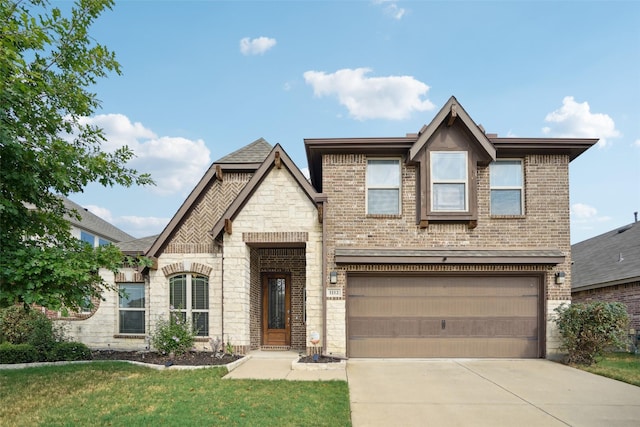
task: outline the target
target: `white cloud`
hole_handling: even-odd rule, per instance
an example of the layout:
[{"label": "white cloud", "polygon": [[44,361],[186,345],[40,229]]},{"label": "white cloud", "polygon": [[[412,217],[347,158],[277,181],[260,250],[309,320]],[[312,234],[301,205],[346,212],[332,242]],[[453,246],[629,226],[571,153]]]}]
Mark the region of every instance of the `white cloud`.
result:
[{"label": "white cloud", "polygon": [[110,223],[113,223],[113,217],[110,211],[106,208],[101,207],[94,205],[88,205],[83,207],[85,208],[85,209],[104,220]]},{"label": "white cloud", "polygon": [[359,120],[376,119],[384,119],[399,120],[408,118],[412,112],[432,110],[435,106],[427,99],[420,99],[429,91],[429,86],[409,76],[367,77],[367,73],[372,71],[367,68],[359,68],[355,69],[342,69],[330,74],[318,71],[308,71],[304,73],[305,82],[313,87],[315,96],[319,97],[335,95],[340,103],[346,107],[352,117]]},{"label": "white cloud", "polygon": [[384,6],[383,9],[386,14],[392,17],[397,20],[400,20],[405,15],[406,11],[405,9],[398,6],[397,4],[397,0],[373,0],[374,4],[379,4]]},{"label": "white cloud", "polygon": [[135,236],[149,236],[159,234],[169,222],[170,218],[149,217],[131,216],[123,216],[118,218],[113,222],[123,229],[129,230],[127,232]]},{"label": "white cloud", "polygon": [[606,146],[610,143],[609,138],[614,138],[620,136],[620,132],[615,128],[615,124],[612,118],[606,114],[598,113],[591,113],[589,104],[586,102],[580,103],[576,102],[572,96],[568,96],[563,99],[563,105],[558,109],[548,114],[545,118],[545,122],[549,123],[549,126],[543,128],[543,133],[547,134],[554,137],[567,138],[599,138],[598,146],[602,148]]},{"label": "white cloud", "polygon": [[636,139],[638,140],[635,140],[634,144],[636,147],[640,147],[640,139]]},{"label": "white cloud", "polygon": [[579,226],[580,229],[591,229],[593,224],[595,224],[610,221],[612,218],[608,216],[604,216],[598,215],[598,211],[595,207],[581,203],[576,203],[571,205],[570,212],[572,225]]},{"label": "white cloud", "polygon": [[265,36],[252,39],[246,37],[240,40],[240,50],[243,55],[261,55],[276,45],[276,39],[266,37]]},{"label": "white cloud", "polygon": [[121,114],[108,114],[82,119],[83,123],[99,126],[103,129],[106,140],[103,146],[104,151],[112,151],[125,145],[133,151],[136,157],[129,162],[128,166],[136,169],[142,173],[150,173],[157,185],[148,187],[153,192],[163,195],[185,193],[191,190],[202,176],[210,163],[210,152],[202,140],[193,141],[182,137],[157,136],[154,132],[146,128],[139,122],[132,123],[127,117]]}]

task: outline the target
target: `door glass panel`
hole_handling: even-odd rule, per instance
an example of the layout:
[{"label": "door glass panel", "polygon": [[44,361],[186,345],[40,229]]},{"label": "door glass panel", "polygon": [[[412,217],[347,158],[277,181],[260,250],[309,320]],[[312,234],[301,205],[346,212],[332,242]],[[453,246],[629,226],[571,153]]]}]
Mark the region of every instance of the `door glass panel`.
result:
[{"label": "door glass panel", "polygon": [[285,329],[285,309],[286,311],[285,302],[285,278],[269,278],[268,283],[268,329]]}]

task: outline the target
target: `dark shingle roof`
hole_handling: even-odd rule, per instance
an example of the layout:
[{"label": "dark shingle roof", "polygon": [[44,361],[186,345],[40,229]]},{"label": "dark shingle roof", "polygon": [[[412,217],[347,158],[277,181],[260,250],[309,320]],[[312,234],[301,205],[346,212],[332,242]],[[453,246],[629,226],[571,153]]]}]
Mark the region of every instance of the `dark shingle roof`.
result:
[{"label": "dark shingle roof", "polygon": [[269,154],[273,147],[268,142],[262,138],[259,139],[225,156],[215,162],[216,164],[223,163],[261,163]]},{"label": "dark shingle roof", "polygon": [[116,245],[123,253],[128,254],[142,254],[146,252],[151,246],[155,241],[159,235],[152,235],[154,236],[149,236],[138,239],[131,240],[120,242]]},{"label": "dark shingle roof", "polygon": [[588,287],[593,288],[604,284],[611,285],[631,281],[640,280],[640,221],[619,228],[576,244],[572,245],[572,289]]},{"label": "dark shingle roof", "polygon": [[134,237],[123,231],[101,218],[90,212],[86,209],[65,197],[61,197],[66,208],[70,210],[76,210],[80,216],[79,222],[75,217],[67,217],[67,220],[73,225],[93,233],[110,241],[117,242],[132,240]]}]

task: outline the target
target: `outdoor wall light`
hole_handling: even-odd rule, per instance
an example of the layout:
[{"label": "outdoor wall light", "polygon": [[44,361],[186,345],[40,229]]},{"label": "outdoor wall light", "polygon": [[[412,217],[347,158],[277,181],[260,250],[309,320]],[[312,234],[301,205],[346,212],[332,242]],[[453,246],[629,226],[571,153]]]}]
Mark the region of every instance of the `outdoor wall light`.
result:
[{"label": "outdoor wall light", "polygon": [[559,285],[565,283],[565,272],[561,272],[563,271],[555,273],[555,283]]},{"label": "outdoor wall light", "polygon": [[329,276],[330,284],[337,284],[337,272],[335,271],[331,271]]}]

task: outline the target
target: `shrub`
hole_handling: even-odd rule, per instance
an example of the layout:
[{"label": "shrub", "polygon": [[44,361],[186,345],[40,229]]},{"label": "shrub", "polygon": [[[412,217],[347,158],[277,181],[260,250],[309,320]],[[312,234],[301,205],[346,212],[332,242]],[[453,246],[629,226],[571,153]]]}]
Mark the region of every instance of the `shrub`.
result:
[{"label": "shrub", "polygon": [[49,361],[67,361],[90,360],[92,359],[91,351],[85,344],[77,342],[57,342],[54,346],[49,355]]},{"label": "shrub", "polygon": [[171,312],[168,320],[160,318],[157,323],[155,330],[151,335],[151,343],[156,349],[164,354],[169,354],[180,355],[191,349],[195,340],[195,333],[192,328],[189,319],[183,319],[180,313]]},{"label": "shrub", "polygon": [[613,347],[622,348],[627,345],[627,336],[628,316],[625,304],[614,302],[592,302],[590,303],[577,303],[568,305],[564,304],[555,309],[557,316],[555,320],[561,336],[561,349],[567,351],[566,363],[572,363],[583,364],[589,366],[595,362],[596,357],[601,356],[607,348]]},{"label": "shrub", "polygon": [[37,361],[38,357],[38,354],[35,348],[29,344],[12,344],[8,342],[0,344],[0,364],[28,363]]},{"label": "shrub", "polygon": [[7,308],[0,311],[0,341],[6,341],[13,344],[31,344],[35,349],[38,355],[38,361],[44,361],[48,360],[48,355],[56,343],[63,340],[63,333],[61,328],[57,327],[52,320],[48,318],[45,314],[37,310],[16,305]]}]

